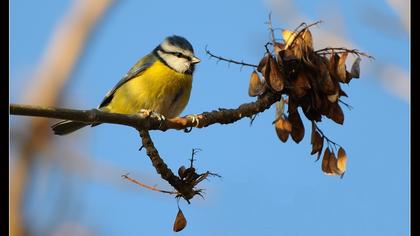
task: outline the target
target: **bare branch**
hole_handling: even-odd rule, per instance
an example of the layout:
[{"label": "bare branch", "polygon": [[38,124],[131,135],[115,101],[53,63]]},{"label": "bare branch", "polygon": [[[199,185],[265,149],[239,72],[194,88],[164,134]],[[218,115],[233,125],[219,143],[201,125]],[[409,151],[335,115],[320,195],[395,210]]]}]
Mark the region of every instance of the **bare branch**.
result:
[{"label": "bare branch", "polygon": [[160,156],[152,141],[148,130],[139,130],[140,136],[142,140],[142,144],[146,150],[149,157],[158,174],[178,191],[179,195],[182,196],[189,204],[189,200],[193,198],[197,193],[194,188],[196,184],[190,184],[182,180],[174,174],[171,170],[165,163]]},{"label": "bare branch", "polygon": [[161,120],[151,117],[146,117],[139,114],[129,115],[105,112],[96,109],[86,110],[77,110],[60,108],[10,104],[10,114],[14,115],[35,116],[61,119],[65,119],[90,123],[108,123],[125,125],[133,127],[137,129],[158,130],[165,131],[169,129],[174,129],[181,130],[194,127],[198,128],[202,128],[216,123],[223,124],[233,123],[245,117],[250,117],[267,109],[276,101],[279,100],[281,95],[276,95],[268,93],[260,97],[254,102],[242,104],[237,109],[224,109],[220,108],[216,111],[206,112],[193,116],[176,117],[171,119]]}]

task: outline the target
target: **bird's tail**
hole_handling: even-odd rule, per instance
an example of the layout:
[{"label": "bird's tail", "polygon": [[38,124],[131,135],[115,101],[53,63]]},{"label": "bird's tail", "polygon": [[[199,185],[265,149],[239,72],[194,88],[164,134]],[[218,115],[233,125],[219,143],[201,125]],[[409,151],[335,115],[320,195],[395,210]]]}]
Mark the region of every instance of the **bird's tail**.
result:
[{"label": "bird's tail", "polygon": [[66,135],[82,128],[90,124],[88,123],[80,122],[76,121],[64,120],[53,125],[52,128],[54,132],[54,134],[59,135]]}]

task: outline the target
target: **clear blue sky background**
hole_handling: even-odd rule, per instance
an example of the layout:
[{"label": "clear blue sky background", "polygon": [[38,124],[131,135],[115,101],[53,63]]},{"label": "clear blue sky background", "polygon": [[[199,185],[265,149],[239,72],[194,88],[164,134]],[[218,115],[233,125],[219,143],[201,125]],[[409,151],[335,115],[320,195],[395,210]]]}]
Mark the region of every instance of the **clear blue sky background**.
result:
[{"label": "clear blue sky background", "polygon": [[[319,125],[329,137],[345,147],[349,158],[348,170],[343,179],[324,175],[318,162],[310,154],[310,132],[298,146],[290,140],[285,145],[279,141],[271,124],[274,118],[273,108],[258,116],[253,125],[246,118],[232,125],[216,125],[203,129],[195,129],[189,134],[177,131],[153,132],[152,136],[160,153],[174,171],[181,165],[187,165],[192,148],[201,148],[196,165],[196,169],[216,172],[224,177],[203,182],[201,187],[206,189],[205,200],[196,197],[190,205],[179,203],[188,220],[187,228],[178,235],[370,235],[409,235],[409,102],[394,95],[382,86],[378,70],[365,68],[375,68],[375,64],[392,64],[409,71],[409,48],[408,33],[403,31],[395,35],[370,28],[358,14],[364,10],[378,10],[386,15],[382,20],[399,24],[399,16],[383,1],[352,1],[348,3],[333,3],[340,11],[348,40],[357,43],[357,47],[375,56],[376,61],[362,60],[361,79],[343,87],[350,98],[344,100],[355,108],[350,111],[344,108],[345,118],[344,127],[326,119]],[[264,45],[269,36],[265,23],[272,9],[275,27],[293,28],[298,25],[281,18],[282,9],[276,9],[267,1],[220,0],[208,1],[118,1],[99,25],[89,43],[63,97],[66,107],[85,109],[96,107],[106,93],[128,70],[138,58],[148,53],[167,35],[176,34],[185,36],[194,46],[197,56],[202,59],[196,70],[190,102],[182,115],[199,113],[219,108],[230,108],[255,100],[246,95],[250,70],[210,59],[204,53],[206,44],[216,54],[257,64],[264,52]],[[159,179],[145,153],[138,151],[140,139],[134,129],[115,125],[102,125],[93,129],[87,128],[74,135],[54,138],[63,147],[79,138],[81,152],[95,160],[109,163],[121,169],[121,173],[107,177],[118,185],[96,180],[89,180],[73,174],[60,175],[60,168],[47,175],[48,185],[39,187],[36,180],[43,177],[43,167],[33,175],[34,193],[27,206],[27,218],[34,230],[41,234],[52,221],[54,204],[60,196],[56,192],[60,185],[71,181],[72,196],[78,199],[64,218],[69,221],[77,221],[85,228],[101,235],[172,235],[172,223],[177,211],[176,201],[168,196],[143,189],[122,180],[120,174],[135,173],[134,177],[166,189],[168,185]],[[15,0],[10,2],[10,82],[11,102],[21,102],[28,76],[37,64],[57,23],[70,5],[71,1],[45,0],[41,1]],[[323,8],[329,6],[329,1],[297,1],[296,4],[311,22],[324,18]],[[337,23],[331,17],[312,32]],[[11,117],[11,126],[28,118]],[[310,123],[305,121],[306,131],[310,130]]]}]

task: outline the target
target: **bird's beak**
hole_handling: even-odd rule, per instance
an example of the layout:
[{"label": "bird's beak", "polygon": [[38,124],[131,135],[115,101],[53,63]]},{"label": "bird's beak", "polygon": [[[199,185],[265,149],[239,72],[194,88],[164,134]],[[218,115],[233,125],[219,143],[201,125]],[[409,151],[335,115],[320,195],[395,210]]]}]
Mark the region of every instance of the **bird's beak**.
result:
[{"label": "bird's beak", "polygon": [[201,60],[197,57],[193,56],[191,62],[193,63],[191,64],[196,64],[200,62]]}]

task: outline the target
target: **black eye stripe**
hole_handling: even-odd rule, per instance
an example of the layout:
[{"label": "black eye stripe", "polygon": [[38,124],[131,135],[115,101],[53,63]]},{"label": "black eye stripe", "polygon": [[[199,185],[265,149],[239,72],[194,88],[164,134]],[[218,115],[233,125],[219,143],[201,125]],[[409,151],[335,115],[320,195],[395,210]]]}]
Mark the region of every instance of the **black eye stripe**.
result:
[{"label": "black eye stripe", "polygon": [[192,58],[183,54],[179,52],[172,52],[166,51],[162,49],[160,49],[161,51],[167,54],[170,54],[180,58],[184,58],[191,61],[192,59]]}]

